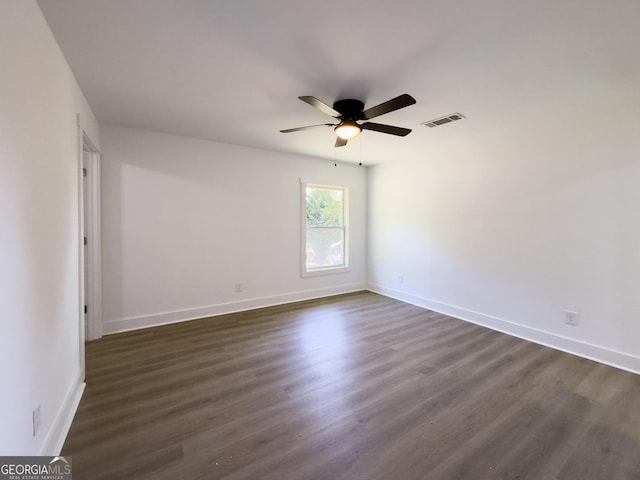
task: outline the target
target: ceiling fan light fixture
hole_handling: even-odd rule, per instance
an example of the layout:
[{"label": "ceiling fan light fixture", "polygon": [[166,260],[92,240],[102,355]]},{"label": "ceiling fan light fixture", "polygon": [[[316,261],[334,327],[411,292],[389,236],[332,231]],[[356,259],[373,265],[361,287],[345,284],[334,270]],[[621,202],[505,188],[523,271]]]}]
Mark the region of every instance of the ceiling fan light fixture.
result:
[{"label": "ceiling fan light fixture", "polygon": [[[382,124],[368,121],[374,118],[406,107],[415,104],[416,100],[408,94],[403,94],[366,110],[364,110],[364,102],[356,99],[343,99],[335,101],[332,107],[312,96],[301,96],[297,98],[338,121],[338,126],[334,123],[329,124],[313,125],[281,130],[281,133],[295,132],[323,126],[333,126],[337,137],[334,147],[343,147],[352,139],[359,135],[363,129],[403,137],[410,133],[411,129]],[[363,124],[358,124],[357,120],[364,120]]]},{"label": "ceiling fan light fixture", "polygon": [[354,138],[361,133],[362,129],[356,122],[349,120],[344,120],[334,129],[337,136],[345,140],[350,140]]}]

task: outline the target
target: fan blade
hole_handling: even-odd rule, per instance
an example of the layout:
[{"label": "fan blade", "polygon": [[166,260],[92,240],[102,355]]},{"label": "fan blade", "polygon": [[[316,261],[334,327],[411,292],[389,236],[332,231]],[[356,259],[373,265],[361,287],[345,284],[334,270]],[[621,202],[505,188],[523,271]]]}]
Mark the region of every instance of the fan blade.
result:
[{"label": "fan blade", "polygon": [[347,145],[348,140],[344,139],[340,137],[337,137],[336,140],[335,147],[341,147]]},{"label": "fan blade", "polygon": [[404,94],[376,106],[370,108],[362,112],[362,119],[368,120],[381,115],[415,104],[416,100],[411,96],[407,94]]},{"label": "fan blade", "polygon": [[341,114],[328,105],[322,102],[316,98],[312,96],[300,96],[299,99],[312,106],[324,113],[328,115],[336,118],[340,118]]},{"label": "fan blade", "polygon": [[370,122],[366,122],[361,125],[362,129],[375,131],[383,133],[390,134],[398,136],[404,136],[408,135],[411,131],[411,129]]},{"label": "fan blade", "polygon": [[322,126],[336,126],[333,124],[319,124],[315,125],[293,128],[279,131],[282,133],[288,133],[300,131],[308,129],[310,129]]}]

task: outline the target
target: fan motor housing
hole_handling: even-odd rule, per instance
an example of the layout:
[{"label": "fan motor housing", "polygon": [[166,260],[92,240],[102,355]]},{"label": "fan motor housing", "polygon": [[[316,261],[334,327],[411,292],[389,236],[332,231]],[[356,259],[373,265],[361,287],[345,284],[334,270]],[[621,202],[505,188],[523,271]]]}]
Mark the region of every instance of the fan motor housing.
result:
[{"label": "fan motor housing", "polygon": [[333,104],[333,109],[340,113],[344,119],[362,119],[362,115],[364,108],[364,103],[361,101],[353,99],[345,99],[337,101]]}]

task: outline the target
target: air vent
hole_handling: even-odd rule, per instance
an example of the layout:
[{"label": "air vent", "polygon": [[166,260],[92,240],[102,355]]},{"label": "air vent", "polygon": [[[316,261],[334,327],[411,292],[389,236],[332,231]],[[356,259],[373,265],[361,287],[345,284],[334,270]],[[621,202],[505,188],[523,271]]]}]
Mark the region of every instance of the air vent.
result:
[{"label": "air vent", "polygon": [[431,128],[446,124],[455,121],[460,120],[466,117],[460,113],[454,113],[449,115],[432,120],[424,122],[421,124]]}]

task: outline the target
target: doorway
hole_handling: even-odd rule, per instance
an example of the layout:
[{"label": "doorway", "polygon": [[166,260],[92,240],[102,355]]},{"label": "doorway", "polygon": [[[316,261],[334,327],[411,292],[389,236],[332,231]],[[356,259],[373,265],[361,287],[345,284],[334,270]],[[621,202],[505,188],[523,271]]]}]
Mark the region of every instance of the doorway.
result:
[{"label": "doorway", "polygon": [[83,232],[84,280],[84,340],[94,340],[102,337],[102,298],[101,275],[101,245],[100,222],[100,158],[98,150],[84,131],[82,137],[82,182],[83,222],[84,228]]}]

